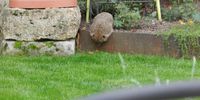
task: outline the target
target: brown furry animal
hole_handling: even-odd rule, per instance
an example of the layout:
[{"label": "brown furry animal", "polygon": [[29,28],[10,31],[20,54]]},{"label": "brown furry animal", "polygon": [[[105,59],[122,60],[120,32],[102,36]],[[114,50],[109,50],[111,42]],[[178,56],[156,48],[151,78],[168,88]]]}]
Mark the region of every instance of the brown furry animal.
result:
[{"label": "brown furry animal", "polygon": [[92,24],[90,28],[90,35],[95,42],[100,43],[106,42],[112,33],[113,31],[113,16],[109,13],[105,12],[101,12],[103,13],[98,14],[94,19]]}]

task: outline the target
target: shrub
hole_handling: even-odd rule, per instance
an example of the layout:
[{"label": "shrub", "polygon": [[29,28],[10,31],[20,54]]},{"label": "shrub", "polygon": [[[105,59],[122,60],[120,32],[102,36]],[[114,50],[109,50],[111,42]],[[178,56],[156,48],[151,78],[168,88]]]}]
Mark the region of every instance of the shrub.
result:
[{"label": "shrub", "polygon": [[181,14],[181,18],[184,20],[186,20],[191,19],[192,15],[196,12],[196,5],[192,3],[188,2],[189,3],[184,3],[179,6],[179,10]]},{"label": "shrub", "polygon": [[179,7],[177,6],[172,7],[170,10],[165,8],[160,9],[162,10],[162,15],[164,20],[169,21],[174,21],[180,19],[181,19],[181,13],[179,11]]},{"label": "shrub", "polygon": [[171,9],[163,8],[162,9],[162,13],[163,19],[169,21],[173,21],[181,19],[186,21],[190,19],[191,19],[191,18],[196,12],[196,5],[189,1],[187,2],[181,3],[180,5],[174,4]]},{"label": "shrub", "polygon": [[116,12],[114,18],[114,24],[115,28],[131,29],[133,27],[137,27],[139,24],[139,22],[141,18],[140,14],[138,9],[130,10],[130,8],[126,5],[123,3],[119,3],[121,4],[117,4],[115,8],[116,10]]},{"label": "shrub", "polygon": [[84,18],[85,17],[86,11],[86,4],[85,0],[78,0],[78,4],[80,8],[81,14]]},{"label": "shrub", "polygon": [[[115,12],[115,8],[114,4],[105,4],[107,3],[103,4],[98,3],[101,2],[106,2],[106,0],[98,0],[100,1],[96,0],[91,0],[90,3],[90,16],[91,18],[95,17],[98,13],[103,12],[108,12],[112,14],[116,13]],[[81,12],[82,16],[85,17],[86,13],[86,0],[78,0],[79,5]]]}]

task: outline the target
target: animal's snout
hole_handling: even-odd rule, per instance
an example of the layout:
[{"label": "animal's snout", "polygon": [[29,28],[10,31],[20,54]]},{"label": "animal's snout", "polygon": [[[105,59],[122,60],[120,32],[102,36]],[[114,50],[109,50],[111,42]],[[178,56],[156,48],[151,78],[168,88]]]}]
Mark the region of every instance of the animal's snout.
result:
[{"label": "animal's snout", "polygon": [[104,35],[97,35],[93,34],[92,37],[93,41],[94,39],[95,41],[100,43],[105,42],[107,41],[107,37]]}]

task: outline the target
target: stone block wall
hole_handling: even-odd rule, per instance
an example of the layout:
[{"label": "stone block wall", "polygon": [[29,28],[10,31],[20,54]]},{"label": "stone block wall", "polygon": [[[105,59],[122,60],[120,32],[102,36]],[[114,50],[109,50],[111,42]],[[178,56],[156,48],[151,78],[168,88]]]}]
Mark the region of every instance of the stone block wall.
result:
[{"label": "stone block wall", "polygon": [[25,54],[34,55],[56,55],[61,56],[70,55],[75,53],[75,40],[73,39],[69,40],[63,41],[56,41],[58,42],[52,41],[47,41],[39,42],[35,41],[31,42],[19,41],[3,41],[4,47],[6,50],[2,51],[3,55],[27,55]]},{"label": "stone block wall", "polygon": [[1,54],[3,49],[3,45],[2,42],[4,37],[2,32],[3,20],[2,18],[3,14],[3,9],[7,7],[8,7],[8,0],[0,0],[0,54]]},{"label": "stone block wall", "polygon": [[6,55],[11,54],[11,55],[20,54],[39,55],[43,54],[54,55],[67,55],[74,54],[75,52],[75,39],[80,25],[81,17],[80,11],[79,7],[69,8],[57,8],[35,9],[27,9],[11,8],[7,7],[3,6],[5,7],[1,10],[1,14],[0,18],[1,20],[0,29],[0,41],[2,52],[2,54]]}]

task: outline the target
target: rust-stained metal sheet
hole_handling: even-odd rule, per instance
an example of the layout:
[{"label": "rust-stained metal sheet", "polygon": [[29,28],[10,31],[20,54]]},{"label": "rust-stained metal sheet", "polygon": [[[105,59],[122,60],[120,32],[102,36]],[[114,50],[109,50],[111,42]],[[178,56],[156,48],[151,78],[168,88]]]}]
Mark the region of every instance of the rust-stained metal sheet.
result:
[{"label": "rust-stained metal sheet", "polygon": [[[165,37],[154,34],[150,34],[146,33],[144,34],[140,33],[124,32],[114,32],[108,40],[108,41],[102,44],[95,43],[91,38],[88,31],[80,31],[79,35],[78,44],[78,49],[82,51],[93,51],[98,50],[110,52],[119,52],[135,54],[157,55],[162,55],[176,57],[180,57],[183,55],[179,47],[175,37],[171,36],[170,36],[168,40],[164,40],[164,38]],[[196,55],[198,58],[200,55],[200,47],[195,50],[191,49],[191,54],[189,55]]]}]

